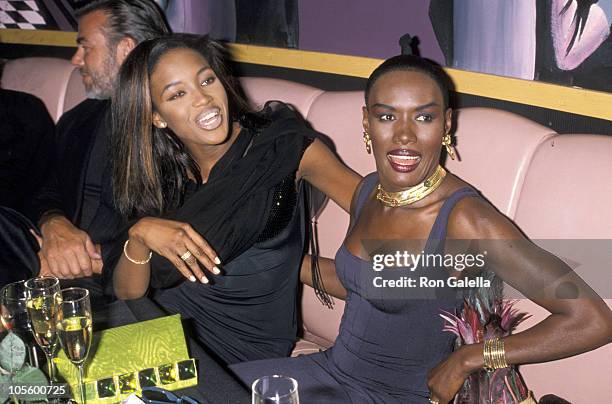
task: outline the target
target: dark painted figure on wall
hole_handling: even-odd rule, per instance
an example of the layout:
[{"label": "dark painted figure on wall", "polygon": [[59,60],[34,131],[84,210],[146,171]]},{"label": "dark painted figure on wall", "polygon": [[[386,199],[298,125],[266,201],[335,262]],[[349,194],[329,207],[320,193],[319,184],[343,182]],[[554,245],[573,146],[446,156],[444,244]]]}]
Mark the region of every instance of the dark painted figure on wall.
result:
[{"label": "dark painted figure on wall", "polygon": [[430,0],[429,13],[436,36],[445,55],[447,65],[455,68],[549,82],[604,91],[612,92],[612,38],[609,33],[612,22],[612,0],[565,0],[527,1],[514,0],[502,1],[468,0]]},{"label": "dark painted figure on wall", "polygon": [[612,21],[612,0],[552,0],[545,2],[537,2],[539,21],[537,35],[539,40],[538,55],[536,62],[536,79],[603,91],[612,92],[612,38],[610,34]]}]

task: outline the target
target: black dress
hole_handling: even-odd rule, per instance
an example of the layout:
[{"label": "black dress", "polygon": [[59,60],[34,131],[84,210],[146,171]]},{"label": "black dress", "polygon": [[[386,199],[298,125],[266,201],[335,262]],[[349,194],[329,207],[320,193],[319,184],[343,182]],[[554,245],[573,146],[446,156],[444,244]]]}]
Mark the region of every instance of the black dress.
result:
[{"label": "black dress", "polygon": [[[296,174],[304,151],[318,134],[307,126],[301,117],[283,104],[276,103],[262,115],[269,120],[262,129],[243,129],[228,151],[215,165],[206,183],[198,186],[194,183],[188,185],[182,205],[171,219],[187,222],[208,241],[222,259],[222,276],[209,275],[210,284],[185,281],[174,267],[169,268],[160,260],[152,259],[152,284],[156,289],[153,298],[166,310],[190,320],[197,338],[224,363],[234,363],[249,360],[288,356],[294,344],[297,333],[297,297],[299,274],[305,243],[306,227],[304,197],[305,183],[296,184]],[[182,282],[177,286],[168,282],[178,274]],[[220,223],[217,228],[205,227],[215,220]],[[219,215],[225,215],[224,220],[219,220]]]},{"label": "black dress", "polygon": [[293,178],[287,178],[278,188],[274,201],[278,213],[271,218],[259,241],[249,249],[223,267],[223,275],[209,278],[214,283],[207,285],[196,282],[184,282],[176,287],[159,291],[154,298],[163,308],[172,313],[180,313],[184,319],[191,319],[196,337],[225,363],[232,363],[256,359],[288,356],[296,339],[297,327],[296,299],[300,265],[303,256],[305,228],[304,211]]}]

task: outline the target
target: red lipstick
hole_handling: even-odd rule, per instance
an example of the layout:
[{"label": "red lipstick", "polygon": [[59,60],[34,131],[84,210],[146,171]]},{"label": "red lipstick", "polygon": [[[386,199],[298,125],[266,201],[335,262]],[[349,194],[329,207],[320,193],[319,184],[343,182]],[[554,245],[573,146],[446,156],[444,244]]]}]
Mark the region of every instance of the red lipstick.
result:
[{"label": "red lipstick", "polygon": [[421,160],[421,154],[417,151],[409,149],[396,149],[387,153],[387,159],[394,170],[398,172],[405,173],[410,172],[416,169]]}]

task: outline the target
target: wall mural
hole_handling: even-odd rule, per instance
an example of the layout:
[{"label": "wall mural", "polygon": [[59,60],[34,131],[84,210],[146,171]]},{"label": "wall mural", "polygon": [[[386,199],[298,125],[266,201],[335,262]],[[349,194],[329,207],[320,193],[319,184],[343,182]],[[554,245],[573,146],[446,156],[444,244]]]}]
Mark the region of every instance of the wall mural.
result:
[{"label": "wall mural", "polygon": [[[164,11],[174,32],[188,32],[202,34],[208,34],[217,39],[272,46],[297,47],[298,39],[298,19],[297,0],[259,0],[255,2],[248,0],[154,0]],[[74,15],[76,10],[93,0],[2,0],[0,4],[0,28],[35,29],[77,31],[77,23]]]},{"label": "wall mural", "polygon": [[551,0],[547,5],[538,11],[542,12],[542,26],[547,30],[538,32],[541,43],[539,47],[540,53],[536,62],[537,74],[537,79],[556,83],[612,92],[612,36],[610,32],[612,21],[612,0]]},{"label": "wall mural", "polygon": [[448,65],[460,69],[555,83],[612,92],[612,38],[610,31],[612,20],[612,0],[547,0],[543,1],[505,0],[430,0],[430,15],[435,32]]},{"label": "wall mural", "polygon": [[[351,54],[384,58],[398,52],[397,41],[404,32],[420,38],[421,54],[448,66],[460,69],[548,82],[612,92],[612,0],[423,0],[416,2],[401,0],[377,0],[377,9],[373,10],[371,0],[306,0],[160,0],[156,0],[166,13],[169,22],[175,32],[209,33],[214,38],[245,43],[296,48],[326,52]],[[74,10],[92,0],[0,0],[0,28],[45,29],[76,31]]]}]

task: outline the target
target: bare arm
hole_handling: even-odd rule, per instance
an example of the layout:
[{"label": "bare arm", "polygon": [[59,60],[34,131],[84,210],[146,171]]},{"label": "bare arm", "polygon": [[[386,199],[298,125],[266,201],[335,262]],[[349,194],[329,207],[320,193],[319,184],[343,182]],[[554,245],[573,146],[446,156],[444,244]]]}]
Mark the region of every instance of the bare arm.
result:
[{"label": "bare arm", "polygon": [[[334,260],[328,258],[320,257],[319,256],[318,261],[322,277],[322,282],[327,292],[331,295],[340,299],[345,300],[347,294],[346,290],[341,283],[337,275]],[[301,282],[310,286],[313,287],[312,276],[312,269],[311,262],[312,258],[310,255],[306,255],[302,262],[300,274],[300,278]],[[351,227],[353,222],[354,214],[356,207],[356,197],[363,182],[361,178],[357,183],[353,192],[350,205],[351,223]]]},{"label": "bare arm", "polygon": [[347,212],[349,212],[351,199],[356,188],[361,179],[359,175],[340,162],[336,156],[330,151],[328,147],[316,138],[315,141],[307,148],[301,161],[298,172],[298,178],[304,179],[323,192]]},{"label": "bare arm", "polygon": [[[117,298],[126,300],[139,298],[145,295],[149,285],[151,268],[150,267],[150,261],[145,264],[136,264],[128,260],[125,254],[122,254],[113,274],[113,281],[114,291]],[[125,251],[132,259],[143,262],[147,260],[149,256],[150,250],[143,244],[130,237],[128,244]]]},{"label": "bare arm", "polygon": [[[324,287],[327,293],[334,297],[344,300],[346,297],[346,291],[337,276],[335,267],[334,260],[328,258],[318,257],[318,261]],[[303,259],[300,274],[300,281],[303,283],[313,287],[312,277],[311,262],[312,257],[310,255],[306,255]]]},{"label": "bare arm", "polygon": [[[514,240],[493,240],[485,243],[483,247],[487,249],[492,268],[500,278],[518,290],[535,303],[549,311],[551,315],[533,327],[505,339],[506,357],[509,364],[520,364],[545,362],[579,354],[612,342],[612,312],[598,295],[572,270],[560,259],[525,239]],[[482,364],[482,355],[476,355],[477,362],[472,365],[479,369]]]},{"label": "bare arm", "polygon": [[[206,284],[210,281],[201,268],[205,268],[216,275],[220,275],[220,270],[217,266],[220,262],[215,251],[209,245],[189,224],[157,218],[146,217],[140,220],[129,229],[129,240],[113,274],[113,283],[116,296],[121,299],[133,299],[141,297],[146,293],[150,279],[151,270],[148,258],[154,252],[170,260],[183,276],[193,282],[199,281]],[[147,263],[136,263],[132,261],[137,261]],[[191,253],[185,258],[187,252]],[[129,260],[126,254],[133,260]]]},{"label": "bare arm", "polygon": [[[455,230],[448,228],[459,238],[485,240],[479,242],[478,251],[487,251],[487,266],[506,282],[551,313],[549,317],[527,330],[504,338],[507,364],[520,364],[545,362],[579,354],[612,342],[612,312],[602,300],[583,280],[558,258],[525,239],[509,220],[498,213],[489,205],[482,201],[461,202],[451,216]],[[449,402],[469,374],[483,367],[483,343],[463,346],[430,372],[428,384],[432,392],[440,402]]]}]

